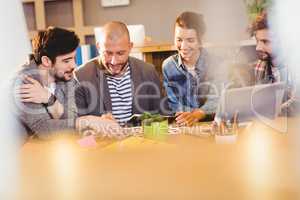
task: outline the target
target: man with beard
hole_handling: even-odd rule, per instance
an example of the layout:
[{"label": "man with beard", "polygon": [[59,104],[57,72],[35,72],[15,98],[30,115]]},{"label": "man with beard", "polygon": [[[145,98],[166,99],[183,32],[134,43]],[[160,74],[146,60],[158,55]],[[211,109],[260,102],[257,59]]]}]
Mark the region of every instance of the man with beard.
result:
[{"label": "man with beard", "polygon": [[[33,40],[33,54],[31,55],[29,63],[25,64],[15,80],[14,85],[16,89],[15,100],[18,118],[25,127],[29,135],[37,135],[44,138],[65,130],[72,130],[68,132],[73,132],[77,129],[86,128],[93,128],[97,124],[101,124],[104,119],[104,123],[109,124],[108,120],[95,116],[87,116],[77,117],[77,108],[75,102],[75,90],[78,86],[78,81],[73,76],[73,72],[76,66],[75,61],[76,49],[79,43],[79,38],[74,32],[55,27],[49,27],[47,30],[41,31],[38,34]],[[112,126],[117,124],[112,122]]]},{"label": "man with beard", "polygon": [[146,112],[156,113],[162,110],[161,104],[160,83],[158,74],[153,66],[133,57],[129,56],[133,44],[130,40],[129,32],[126,25],[121,22],[113,21],[104,25],[102,29],[102,37],[97,42],[97,46],[100,56],[90,61],[82,66],[76,72],[76,76],[82,85],[76,93],[76,101],[81,114],[86,115],[86,114],[101,115],[110,113],[119,124],[124,125],[130,119],[133,114],[139,114]]},{"label": "man with beard", "polygon": [[252,35],[254,35],[256,39],[257,44],[256,45],[256,49],[257,55],[259,60],[257,62],[255,66],[254,71],[255,84],[270,84],[280,82],[285,82],[287,85],[287,90],[284,99],[284,101],[281,106],[281,111],[287,111],[290,113],[295,111],[296,107],[296,103],[295,88],[293,85],[291,75],[288,70],[287,66],[278,59],[274,52],[274,42],[271,41],[272,35],[268,22],[267,18],[267,14],[268,13],[264,12],[256,18],[256,19],[253,23],[251,29]]},{"label": "man with beard", "polygon": [[255,67],[255,83],[257,84],[270,83],[279,82],[280,80],[280,76],[279,69],[276,65],[276,61],[272,53],[272,46],[269,28],[267,20],[267,16],[266,13],[263,14],[257,17],[252,26],[252,33],[255,37],[257,42],[256,46],[256,50],[258,58],[259,59]]}]

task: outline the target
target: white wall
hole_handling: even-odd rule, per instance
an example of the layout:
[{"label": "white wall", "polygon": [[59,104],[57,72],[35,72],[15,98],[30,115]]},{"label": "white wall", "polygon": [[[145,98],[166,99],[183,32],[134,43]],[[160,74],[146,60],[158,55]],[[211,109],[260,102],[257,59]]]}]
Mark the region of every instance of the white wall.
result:
[{"label": "white wall", "polygon": [[[243,38],[247,38],[245,31],[247,27],[247,21],[246,12],[244,6],[244,0],[130,0],[130,6],[102,8],[100,0],[83,0],[84,18],[85,25],[101,26],[108,21],[115,20],[119,20],[129,24],[145,24],[146,35],[152,37],[154,41],[169,42],[173,42],[173,26],[176,18],[182,11],[193,11],[203,13],[206,19],[209,30],[207,36],[211,35],[214,39],[216,34],[225,34],[219,31],[218,27],[228,31],[230,33],[234,32],[229,28],[234,26],[234,30],[239,33],[244,32]],[[228,27],[224,26],[228,23]]]}]

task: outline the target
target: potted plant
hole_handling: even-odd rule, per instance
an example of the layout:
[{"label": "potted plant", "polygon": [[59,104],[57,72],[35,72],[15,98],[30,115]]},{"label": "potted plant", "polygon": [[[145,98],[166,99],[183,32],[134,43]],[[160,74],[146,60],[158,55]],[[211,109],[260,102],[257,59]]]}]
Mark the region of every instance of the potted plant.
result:
[{"label": "potted plant", "polygon": [[165,140],[167,136],[168,132],[168,118],[167,118],[164,116],[157,114],[152,114],[145,112],[142,116],[142,124],[144,135],[147,138],[158,140]]},{"label": "potted plant", "polygon": [[256,18],[256,16],[262,13],[265,9],[269,7],[272,1],[273,0],[244,0],[245,2],[248,14],[249,20],[252,21]]}]

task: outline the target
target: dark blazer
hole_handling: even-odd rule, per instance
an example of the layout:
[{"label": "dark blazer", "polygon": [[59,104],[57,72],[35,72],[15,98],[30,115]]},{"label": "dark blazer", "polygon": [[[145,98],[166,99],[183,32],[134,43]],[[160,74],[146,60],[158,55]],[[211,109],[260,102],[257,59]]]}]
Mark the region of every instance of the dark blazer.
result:
[{"label": "dark blazer", "polygon": [[[80,83],[79,89],[77,87],[75,97],[79,115],[101,115],[112,111],[111,100],[107,83],[106,75],[106,71],[99,58],[98,57],[81,66],[75,73],[76,76]],[[161,95],[161,88],[158,74],[153,65],[144,62],[138,59],[129,56],[129,62],[131,73],[133,97],[132,108],[132,114],[139,114],[145,112],[160,113],[166,113],[167,111],[163,112],[166,108],[166,99],[163,99]]]}]

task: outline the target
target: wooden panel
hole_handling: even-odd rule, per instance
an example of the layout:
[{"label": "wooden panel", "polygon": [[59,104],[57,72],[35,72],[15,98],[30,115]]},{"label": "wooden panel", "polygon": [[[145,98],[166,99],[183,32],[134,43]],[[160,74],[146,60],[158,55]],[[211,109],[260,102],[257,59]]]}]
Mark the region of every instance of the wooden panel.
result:
[{"label": "wooden panel", "polygon": [[83,21],[82,4],[82,0],[73,0],[73,5],[74,21],[74,25],[77,33],[80,39],[82,45],[85,41],[85,36],[83,30],[82,32],[83,25]]},{"label": "wooden panel", "polygon": [[46,27],[45,14],[45,10],[44,1],[42,0],[37,0],[35,1],[35,5],[36,21],[36,25],[38,30],[45,29]]},{"label": "wooden panel", "polygon": [[31,2],[27,3],[23,3],[23,9],[26,21],[27,28],[29,31],[36,30],[37,26],[36,28],[36,20],[35,13],[34,2]]},{"label": "wooden panel", "polygon": [[75,21],[74,19],[74,24],[76,28],[83,27],[84,24],[83,23],[82,3],[81,1],[83,0],[73,0],[73,5],[74,15]]},{"label": "wooden panel", "polygon": [[61,0],[59,1],[49,1],[45,2],[46,26],[51,26],[70,27],[72,27],[74,26],[73,12],[73,4],[72,0]]},{"label": "wooden panel", "polygon": [[82,28],[82,32],[86,35],[94,35],[94,27],[92,26],[85,26]]}]

